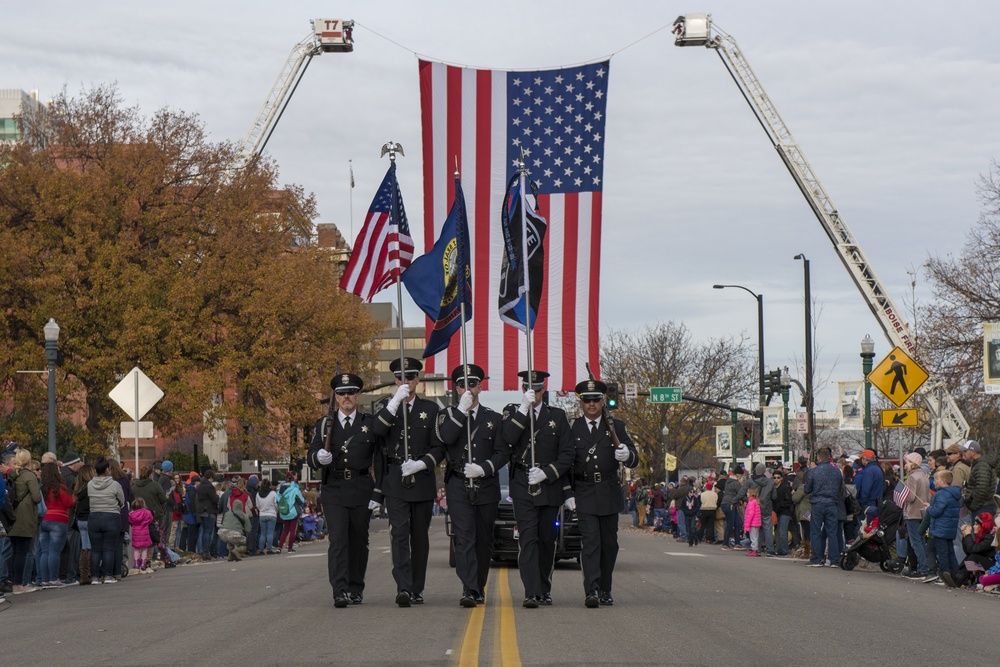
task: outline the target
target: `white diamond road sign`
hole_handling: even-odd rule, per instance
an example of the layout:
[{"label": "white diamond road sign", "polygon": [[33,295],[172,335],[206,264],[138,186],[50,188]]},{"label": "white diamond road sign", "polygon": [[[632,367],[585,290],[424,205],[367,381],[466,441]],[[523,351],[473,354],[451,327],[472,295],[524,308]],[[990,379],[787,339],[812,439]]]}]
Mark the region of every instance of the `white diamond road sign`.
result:
[{"label": "white diamond road sign", "polygon": [[650,403],[678,403],[682,402],[682,392],[681,388],[673,387],[661,387],[657,388],[650,388]]},{"label": "white diamond road sign", "polygon": [[136,366],[126,375],[124,379],[109,392],[109,397],[134,421],[140,420],[164,395],[163,391]]}]

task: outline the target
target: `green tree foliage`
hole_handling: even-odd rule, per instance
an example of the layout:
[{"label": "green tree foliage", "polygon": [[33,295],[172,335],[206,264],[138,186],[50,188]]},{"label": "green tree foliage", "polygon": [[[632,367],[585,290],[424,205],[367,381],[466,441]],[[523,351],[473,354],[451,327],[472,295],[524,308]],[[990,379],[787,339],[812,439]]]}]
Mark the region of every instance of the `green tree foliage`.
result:
[{"label": "green tree foliage", "polygon": [[48,112],[23,118],[25,142],[0,147],[0,306],[0,395],[8,397],[8,414],[44,406],[44,384],[35,376],[16,376],[14,370],[44,368],[43,324],[52,316],[61,324],[61,362],[57,374],[61,415],[83,410],[90,451],[102,451],[123,415],[106,394],[136,364],[166,392],[152,414],[159,431],[169,434],[188,428],[225,426],[230,433],[252,432],[255,438],[229,444],[246,447],[245,456],[263,455],[272,448],[287,452],[290,425],[310,424],[318,412],[317,397],[328,392],[328,380],[335,368],[364,372],[371,370],[371,340],[378,330],[357,299],[337,289],[337,268],[331,256],[312,242],[313,198],[295,187],[278,188],[276,165],[259,159],[241,168],[233,145],[210,142],[197,116],[164,108],[146,119],[137,108],[125,107],[115,87],[97,87],[76,98],[58,97]]},{"label": "green tree foliage", "polygon": [[[667,322],[645,327],[638,331],[612,331],[602,342],[602,368],[605,379],[618,381],[621,392],[625,382],[636,382],[642,392],[650,387],[679,387],[687,395],[746,408],[752,407],[757,390],[757,374],[755,354],[745,338],[710,339],[697,344],[683,323]],[[647,398],[624,401],[614,416],[625,420],[640,453],[641,464],[640,473],[655,481],[664,479],[664,454],[668,452],[679,457],[681,467],[715,466],[714,447],[715,425],[729,424],[730,415],[726,411],[687,401],[677,404],[651,404]],[[667,444],[664,450],[662,430],[665,425],[669,429]]]}]

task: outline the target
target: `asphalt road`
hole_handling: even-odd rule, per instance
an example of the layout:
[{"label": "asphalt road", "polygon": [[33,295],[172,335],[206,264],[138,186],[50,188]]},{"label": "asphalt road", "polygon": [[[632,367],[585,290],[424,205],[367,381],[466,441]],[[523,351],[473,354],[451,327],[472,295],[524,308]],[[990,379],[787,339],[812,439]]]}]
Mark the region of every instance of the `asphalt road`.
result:
[{"label": "asphalt road", "polygon": [[516,567],[497,565],[492,570],[486,604],[472,611],[458,607],[461,587],[448,563],[443,519],[435,518],[432,530],[432,553],[424,606],[402,609],[395,607],[386,522],[374,520],[364,605],[335,610],[326,574],[325,544],[306,544],[295,554],[184,566],[147,576],[131,576],[115,585],[81,587],[11,596],[0,616],[3,631],[2,664],[147,665],[209,664],[296,665],[556,665],[881,664],[885,665],[996,664],[996,620],[1000,615],[1000,597],[914,583],[875,571],[806,568],[798,560],[751,558],[704,544],[693,548],[670,539],[623,529],[614,589],[615,606],[586,610],[579,566],[560,562],[555,573],[552,608],[522,609],[523,592]]}]

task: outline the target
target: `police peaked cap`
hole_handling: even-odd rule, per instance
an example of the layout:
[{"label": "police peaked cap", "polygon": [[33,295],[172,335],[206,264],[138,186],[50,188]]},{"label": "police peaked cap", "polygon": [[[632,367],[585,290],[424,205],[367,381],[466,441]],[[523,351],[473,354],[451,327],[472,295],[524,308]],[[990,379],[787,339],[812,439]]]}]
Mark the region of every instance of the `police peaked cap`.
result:
[{"label": "police peaked cap", "polygon": [[[404,372],[418,372],[423,369],[423,364],[417,359],[410,357],[404,357],[402,361],[402,365]],[[395,358],[389,363],[389,371],[398,376],[401,375],[400,370],[401,364],[399,358]]]},{"label": "police peaked cap", "polygon": [[[530,372],[526,370],[518,373],[518,377],[520,377],[525,384],[541,384],[543,381],[551,375],[544,371],[535,370]],[[530,374],[531,378],[529,381],[529,375]]]},{"label": "police peaked cap", "polygon": [[459,365],[451,372],[451,381],[454,383],[460,380],[464,381],[467,373],[469,380],[473,380],[482,381],[485,377],[485,372],[480,366],[473,364],[469,364],[466,366]]},{"label": "police peaked cap", "polygon": [[355,389],[360,391],[363,387],[363,381],[361,377],[357,375],[349,373],[345,373],[334,376],[331,380],[330,385],[334,391],[341,389]]},{"label": "police peaked cap", "polygon": [[607,390],[607,385],[599,380],[586,380],[577,384],[575,388],[575,392],[582,397],[590,395],[591,396],[603,396]]}]

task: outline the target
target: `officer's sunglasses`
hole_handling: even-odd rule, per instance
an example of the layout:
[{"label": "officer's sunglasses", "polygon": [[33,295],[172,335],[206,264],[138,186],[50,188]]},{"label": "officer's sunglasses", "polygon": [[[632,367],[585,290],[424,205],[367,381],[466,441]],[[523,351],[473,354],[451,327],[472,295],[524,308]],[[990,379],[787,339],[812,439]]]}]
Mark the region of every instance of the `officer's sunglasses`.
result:
[{"label": "officer's sunglasses", "polygon": [[581,397],[581,401],[584,403],[593,403],[600,402],[603,398],[603,396],[596,396],[598,397],[590,396],[585,397]]},{"label": "officer's sunglasses", "polygon": [[[480,381],[475,379],[470,379],[468,382],[468,388],[474,388],[479,385]],[[455,382],[455,386],[462,389],[466,388],[466,383],[464,379],[460,379]]]},{"label": "officer's sunglasses", "polygon": [[[417,371],[408,371],[405,375],[406,380],[410,381],[416,379],[420,373]],[[396,379],[402,379],[402,375],[398,372],[394,374]]]},{"label": "officer's sunglasses", "polygon": [[341,396],[353,396],[358,394],[359,390],[355,388],[350,388],[348,389],[339,389],[335,390],[336,395]]}]

